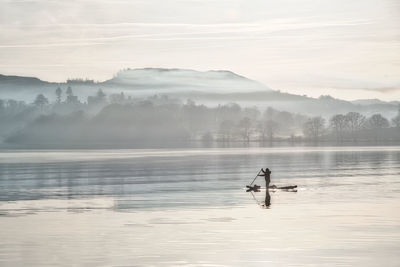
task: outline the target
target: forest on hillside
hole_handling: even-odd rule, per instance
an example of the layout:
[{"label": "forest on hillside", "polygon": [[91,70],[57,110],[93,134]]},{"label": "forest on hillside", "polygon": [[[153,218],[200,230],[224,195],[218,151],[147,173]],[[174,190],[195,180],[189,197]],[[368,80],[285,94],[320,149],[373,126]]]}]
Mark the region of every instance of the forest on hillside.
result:
[{"label": "forest on hillside", "polygon": [[356,112],[349,112],[345,114],[337,114],[329,118],[304,116],[301,111],[294,113],[266,107],[262,110],[257,107],[243,107],[234,103],[221,104],[213,107],[197,104],[189,99],[184,102],[166,95],[143,98],[134,98],[123,93],[106,95],[100,88],[96,94],[87,98],[85,102],[81,102],[69,86],[65,91],[59,88],[55,90],[56,100],[51,103],[43,93],[38,95],[33,103],[27,103],[10,99],[0,99],[0,135],[4,143],[11,144],[60,147],[70,145],[91,145],[100,147],[104,145],[155,146],[161,146],[167,143],[173,143],[178,146],[183,143],[192,141],[213,142],[277,142],[281,141],[300,142],[333,142],[338,143],[368,141],[391,142],[400,141],[400,111],[394,118],[386,118],[380,114],[374,114],[368,117]]}]

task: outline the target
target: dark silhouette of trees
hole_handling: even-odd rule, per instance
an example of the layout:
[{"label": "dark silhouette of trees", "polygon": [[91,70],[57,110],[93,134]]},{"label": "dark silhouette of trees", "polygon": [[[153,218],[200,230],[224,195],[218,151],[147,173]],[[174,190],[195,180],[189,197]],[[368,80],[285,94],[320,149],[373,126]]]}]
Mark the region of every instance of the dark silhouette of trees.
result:
[{"label": "dark silhouette of trees", "polygon": [[44,106],[48,105],[49,103],[48,99],[42,94],[38,94],[40,95],[37,95],[36,100],[35,98],[34,105],[36,106],[42,110],[43,110]]},{"label": "dark silhouette of trees", "polygon": [[59,105],[61,102],[62,91],[60,87],[58,87],[55,92],[56,96],[56,101]]},{"label": "dark silhouette of trees", "polygon": [[361,115],[360,113],[354,112],[350,112],[345,115],[348,124],[348,128],[351,135],[353,139],[353,141],[357,141],[358,135],[358,133],[363,127],[366,119],[365,116]]},{"label": "dark silhouette of trees", "polygon": [[314,118],[310,118],[304,125],[303,128],[303,132],[305,136],[310,138],[315,141],[318,141],[319,139],[322,135],[324,130],[325,120],[321,117],[312,117]]},{"label": "dark silhouette of trees", "polygon": [[397,128],[400,128],[400,106],[399,104],[398,112],[397,117],[396,115],[393,119],[392,117],[392,121],[393,125]]},{"label": "dark silhouette of trees", "polygon": [[[51,142],[60,144],[72,142],[108,144],[131,143],[162,144],[163,140],[194,140],[206,143],[216,142],[263,141],[277,142],[338,141],[342,142],[380,140],[399,141],[400,113],[392,120],[394,127],[390,127],[389,121],[380,114],[375,114],[366,120],[365,116],[355,112],[350,112],[345,115],[339,114],[332,116],[329,121],[329,128],[325,129],[325,120],[321,117],[312,117],[268,108],[262,113],[255,107],[242,107],[234,103],[210,107],[189,100],[184,104],[179,100],[157,95],[143,99],[127,97],[122,93],[110,95],[108,98],[101,89],[93,96],[89,96],[87,103],[80,103],[70,87],[66,91],[66,101],[61,103],[62,90],[57,87],[55,105],[49,105],[49,100],[42,94],[38,95],[32,104],[12,100],[0,100],[0,135],[2,139],[9,135],[8,140],[14,142]],[[67,124],[68,130],[63,130]]]},{"label": "dark silhouette of trees", "polygon": [[4,114],[3,113],[5,110],[6,106],[5,105],[5,101],[1,99],[0,100],[0,114]]},{"label": "dark silhouette of trees", "polygon": [[67,97],[73,96],[73,92],[71,87],[69,85],[66,90],[66,93]]},{"label": "dark silhouette of trees", "polygon": [[78,104],[79,102],[78,97],[74,95],[71,87],[69,85],[68,88],[66,90],[66,96],[67,94],[66,103],[69,104]]},{"label": "dark silhouette of trees", "polygon": [[88,96],[87,101],[88,105],[91,106],[97,106],[98,110],[99,109],[106,105],[107,101],[106,100],[106,95],[103,91],[102,89],[98,89],[98,90],[95,96]]},{"label": "dark silhouette of trees", "polygon": [[367,128],[372,130],[376,141],[379,139],[379,136],[383,128],[388,128],[390,124],[389,125],[389,121],[380,114],[375,114],[368,118],[368,119],[366,122],[366,126]]},{"label": "dark silhouette of trees", "polygon": [[334,115],[330,120],[330,127],[334,132],[337,138],[337,141],[343,142],[343,135],[346,130],[348,127],[348,122],[347,117],[341,114],[336,114],[338,115]]},{"label": "dark silhouette of trees", "polygon": [[367,127],[371,129],[380,129],[389,127],[389,121],[380,114],[375,114],[368,118],[367,123]]}]

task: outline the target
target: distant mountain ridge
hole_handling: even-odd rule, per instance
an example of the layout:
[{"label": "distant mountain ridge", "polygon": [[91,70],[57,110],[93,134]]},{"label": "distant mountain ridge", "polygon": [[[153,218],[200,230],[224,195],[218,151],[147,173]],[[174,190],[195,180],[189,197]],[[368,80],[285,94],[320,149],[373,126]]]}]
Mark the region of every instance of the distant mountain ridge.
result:
[{"label": "distant mountain ridge", "polygon": [[114,78],[101,83],[102,85],[115,88],[115,87],[134,88],[137,90],[156,90],[160,93],[167,91],[183,91],[181,92],[194,91],[228,93],[250,91],[260,91],[271,90],[270,88],[258,82],[236,74],[230,71],[218,70],[204,71],[204,72],[186,69],[171,69],[149,68],[141,69],[128,69],[118,72]]},{"label": "distant mountain ridge", "polygon": [[31,77],[17,76],[12,75],[8,76],[9,75],[4,75],[0,74],[0,86],[2,87],[6,85],[18,85],[25,86],[38,85],[42,85],[55,84],[49,82],[43,81],[35,77]]},{"label": "distant mountain ridge", "polygon": [[388,103],[400,105],[400,101],[391,101],[387,102],[377,99],[360,99],[362,100],[358,100],[350,101],[354,104],[363,105],[383,105]]},{"label": "distant mountain ridge", "polygon": [[225,70],[199,71],[183,69],[143,68],[141,69],[127,69],[119,71],[113,78],[100,82],[95,82],[91,80],[74,79],[61,83],[48,82],[32,77],[12,76],[0,75],[0,98],[14,98],[31,102],[38,93],[46,94],[51,99],[55,98],[54,91],[58,86],[63,87],[71,86],[77,95],[84,98],[95,93],[100,88],[109,93],[124,91],[129,94],[151,94],[170,93],[194,91],[225,93],[272,90],[270,88],[258,82]]},{"label": "distant mountain ridge", "polygon": [[242,105],[249,106],[255,105],[261,108],[272,107],[277,109],[306,114],[328,116],[338,113],[345,113],[351,111],[361,112],[367,115],[375,113],[382,113],[390,118],[397,113],[399,101],[386,102],[379,100],[366,100],[346,101],[327,96],[316,98],[291,94],[273,90],[259,82],[247,78],[230,71],[222,70],[199,71],[186,69],[143,68],[141,69],[127,69],[119,71],[113,78],[100,82],[77,79],[61,83],[47,82],[34,77],[28,77],[0,75],[0,99],[15,99],[30,102],[40,93],[44,94],[51,100],[55,100],[55,89],[60,86],[64,91],[68,86],[72,87],[75,94],[84,102],[88,96],[95,94],[100,87],[107,94],[123,92],[134,97],[144,97],[159,94],[164,94],[185,100],[190,98],[200,103],[215,105],[236,102]]}]

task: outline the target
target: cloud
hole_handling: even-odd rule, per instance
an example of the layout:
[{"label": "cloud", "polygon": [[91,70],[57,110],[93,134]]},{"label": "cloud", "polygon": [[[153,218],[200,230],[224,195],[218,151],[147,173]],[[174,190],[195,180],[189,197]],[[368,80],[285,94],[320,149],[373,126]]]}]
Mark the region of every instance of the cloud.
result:
[{"label": "cloud", "polygon": [[54,47],[62,47],[87,46],[91,46],[105,44],[103,43],[96,43],[92,42],[90,43],[84,42],[86,43],[77,42],[79,43],[54,43],[48,44],[50,43],[34,44],[18,44],[12,45],[14,44],[6,45],[0,45],[0,49],[3,48],[44,48],[49,47],[47,48]]},{"label": "cloud", "polygon": [[[288,90],[300,87],[333,88],[344,95],[348,88],[359,88],[366,92],[397,92],[399,87],[400,69],[394,64],[400,61],[400,38],[398,34],[400,27],[399,4],[392,0],[356,0],[349,2],[345,0],[284,0],[280,1],[210,0],[75,0],[65,1],[43,0],[0,0],[0,72],[22,72],[52,80],[75,76],[92,77],[100,80],[110,77],[118,68],[158,66],[203,69],[229,69],[268,84],[287,85]],[[42,65],[60,64],[66,66],[55,69],[33,68],[38,62]],[[26,65],[30,68],[15,67]]]},{"label": "cloud", "polygon": [[[27,31],[26,38],[30,45],[22,39],[22,43],[0,43],[0,48],[26,48],[45,47],[68,46],[80,46],[101,45],[110,41],[114,42],[118,40],[138,40],[161,41],[198,40],[266,40],[274,37],[273,34],[284,33],[289,37],[291,32],[297,32],[301,30],[313,30],[321,28],[355,26],[371,24],[366,21],[351,21],[316,23],[310,23],[298,21],[285,22],[272,20],[272,21],[253,23],[231,23],[209,24],[171,23],[110,23],[92,24],[88,23],[82,24],[48,24],[26,25],[18,25],[14,26],[14,34],[20,36],[20,31]],[[13,35],[13,27],[7,27],[8,37]],[[46,38],[53,39],[57,34],[59,41],[55,42],[53,40],[47,41]],[[35,43],[34,39],[46,40],[46,43]],[[85,31],[85,36],[81,36],[81,31]],[[133,34],[130,32],[143,32]],[[67,35],[69,38],[65,39]]]}]

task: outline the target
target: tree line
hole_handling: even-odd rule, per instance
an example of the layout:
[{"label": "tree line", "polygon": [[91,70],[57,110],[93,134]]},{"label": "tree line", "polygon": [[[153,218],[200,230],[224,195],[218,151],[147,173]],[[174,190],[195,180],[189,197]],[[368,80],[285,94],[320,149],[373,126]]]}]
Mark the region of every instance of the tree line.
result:
[{"label": "tree line", "polygon": [[398,141],[400,136],[400,106],[398,113],[391,121],[379,114],[374,114],[368,117],[356,112],[350,112],[346,114],[338,114],[331,117],[327,124],[325,119],[321,117],[315,117],[308,119],[303,128],[304,137],[315,141],[322,140],[335,140],[338,142],[352,141],[354,142],[362,140],[369,141],[391,141],[389,140]]},{"label": "tree line", "polygon": [[76,144],[83,143],[108,144],[125,143],[138,144],[172,142],[187,142],[191,140],[200,140],[204,142],[250,142],[254,141],[261,142],[288,141],[294,142],[305,141],[325,141],[346,142],[369,141],[400,141],[400,111],[394,118],[388,119],[377,113],[368,117],[356,112],[335,115],[330,118],[312,117],[301,114],[277,110],[267,106],[263,111],[256,107],[242,107],[235,102],[211,107],[196,103],[189,99],[185,102],[163,95],[144,98],[134,98],[123,93],[107,95],[100,89],[92,96],[87,97],[86,102],[81,102],[69,86],[64,91],[60,88],[55,89],[55,101],[51,102],[45,95],[39,94],[31,104],[14,100],[0,100],[0,134],[7,143],[51,144]]}]

